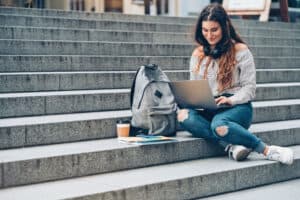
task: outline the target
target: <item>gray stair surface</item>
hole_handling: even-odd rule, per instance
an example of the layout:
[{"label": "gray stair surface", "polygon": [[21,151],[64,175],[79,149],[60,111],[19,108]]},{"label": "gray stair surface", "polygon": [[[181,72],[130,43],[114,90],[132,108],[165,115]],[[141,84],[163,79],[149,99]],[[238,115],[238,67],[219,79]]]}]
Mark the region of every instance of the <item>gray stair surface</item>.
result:
[{"label": "gray stair surface", "polygon": [[[98,14],[82,12],[81,13],[75,12],[66,12],[58,10],[49,10],[42,12],[40,10],[32,11],[27,11],[26,9],[8,10],[5,8],[0,8],[3,15],[10,16],[20,16],[24,17],[25,16],[32,17],[63,18],[71,19],[100,20],[110,20],[114,21],[125,20],[129,22],[149,22],[153,23],[186,24],[192,25],[196,22],[196,18],[192,17],[185,18],[179,17],[158,17],[154,16],[148,17],[136,15],[122,15],[114,13],[102,15],[97,13]],[[242,20],[232,20],[235,25],[246,26],[246,27],[250,26],[255,27],[260,26],[262,27],[266,24],[261,22],[255,21],[247,21],[246,23]],[[297,24],[292,24],[284,23],[286,24],[275,22],[269,23],[267,28],[279,27],[282,28],[299,28],[300,26]]]},{"label": "gray stair surface", "polygon": [[[30,9],[30,10],[22,8],[14,8],[0,7],[0,13],[12,15],[23,15],[36,16],[59,17],[67,18],[84,19],[88,19],[111,20],[124,20],[132,22],[137,22],[135,21],[143,22],[145,21],[150,22],[154,22],[159,23],[163,22],[172,23],[180,23],[193,24],[196,22],[196,18],[192,17],[167,17],[147,16],[147,17],[139,15],[127,15],[115,13],[107,13],[103,14],[87,12],[81,12],[67,11],[69,12],[58,10],[50,10]],[[292,24],[276,22],[272,22],[268,24],[268,28],[272,27],[295,28],[299,28],[300,26],[297,24]],[[265,24],[264,22],[252,21],[247,21],[247,22],[240,20],[236,20],[232,19],[235,24],[257,26],[264,26]]]},{"label": "gray stair surface", "polygon": [[28,199],[34,199],[37,197],[44,199],[65,199],[69,198],[108,199],[185,199],[201,197],[253,187],[292,179],[300,177],[300,172],[299,168],[300,160],[300,146],[294,146],[293,149],[295,153],[294,164],[291,166],[282,165],[277,162],[264,160],[264,158],[255,154],[244,162],[234,162],[224,157],[201,159],[144,168],[122,171],[66,180],[52,182],[21,187],[11,188],[5,189],[0,191],[0,199],[17,199],[21,198]]},{"label": "gray stair surface", "polygon": [[[72,90],[81,90],[86,89],[90,90],[97,89],[130,88],[136,71],[90,71],[88,72],[83,71],[79,72],[30,72],[8,73],[0,73],[0,84],[3,86],[0,89],[0,93],[11,92],[22,92],[45,91]],[[274,88],[273,91],[280,91],[288,93],[288,90],[295,90],[295,95],[293,94],[290,98],[297,98],[297,89],[299,85],[297,82],[300,75],[300,69],[285,69],[279,70],[274,69],[270,70],[257,70],[257,83],[273,83],[271,84],[260,84],[257,96],[259,100],[261,97],[263,88]],[[168,76],[172,81],[185,80],[189,78],[189,71],[183,70],[174,70],[170,71],[165,71]],[[285,98],[286,96],[279,95],[271,97],[264,94],[270,99],[279,97]],[[283,77],[289,77],[288,80]]]},{"label": "gray stair surface", "polygon": [[[138,67],[146,63],[155,63],[161,66],[162,69],[169,70],[182,70],[184,66],[189,66],[189,56],[117,56],[91,56],[87,55],[81,56],[67,55],[65,56],[55,55],[0,55],[0,66],[1,72],[38,72],[76,71],[80,71],[84,70],[89,71],[111,71],[112,69],[122,71],[137,70]],[[281,57],[263,57],[257,56],[255,59],[256,67],[259,69],[281,69],[283,68],[292,70],[300,68],[299,61],[300,63],[300,58],[287,56]],[[281,76],[276,78],[288,80],[286,78]],[[273,74],[271,70],[270,74]]]},{"label": "gray stair surface", "polygon": [[168,142],[152,143],[145,145],[130,145],[118,142],[116,131],[116,122],[121,119],[131,119],[131,114],[129,101],[130,89],[135,73],[139,66],[150,63],[158,64],[172,81],[189,79],[189,64],[190,56],[195,46],[193,35],[196,17],[172,17],[127,15],[112,13],[93,13],[70,11],[0,7],[0,179],[0,199],[110,199],[114,200],[153,199],[226,199],[242,197],[248,199],[255,194],[261,195],[267,200],[271,190],[278,188],[281,192],[276,197],[288,197],[288,183],[294,196],[300,195],[295,188],[299,186],[300,168],[300,25],[296,23],[271,22],[265,23],[252,20],[233,20],[233,23],[253,53],[257,71],[257,85],[256,96],[253,102],[253,123],[249,130],[268,144],[288,146],[295,150],[294,164],[290,166],[267,160],[261,155],[253,152],[245,162],[236,162],[228,159],[226,154],[222,148],[201,138],[195,138],[186,131],[178,131],[174,141]]},{"label": "gray stair surface", "polygon": [[[42,147],[28,147],[24,149],[1,150],[0,155],[0,164],[3,166],[2,187],[6,187],[60,179],[101,173],[160,164],[208,157],[225,154],[221,148],[206,142],[202,139],[190,137],[190,134],[186,132],[180,132],[176,138],[177,142],[168,142],[141,146],[121,144],[115,138],[65,144],[50,145]],[[293,120],[291,121],[254,124],[251,129],[256,134],[265,139],[266,142],[271,142],[278,145],[296,145],[300,144],[300,137],[295,135],[295,131],[299,131],[299,120]],[[289,125],[294,128],[290,128],[288,133],[280,126]],[[128,156],[133,158],[127,163]],[[273,128],[267,127],[270,125],[274,126]],[[277,135],[279,131],[281,136]]]},{"label": "gray stair surface", "polygon": [[[71,40],[94,41],[112,41],[135,42],[144,42],[165,43],[193,43],[192,34],[186,33],[160,32],[129,31],[121,31],[85,29],[72,29],[60,28],[54,29],[43,27],[45,28],[35,27],[36,28],[19,26],[15,27],[3,26],[5,27],[0,27],[0,39],[22,39],[49,40]],[[266,35],[265,29],[256,29],[256,32],[252,34],[245,34],[245,29],[240,29],[243,37],[247,43],[252,45],[256,44],[277,45],[285,45],[296,46],[300,44],[300,37],[296,38],[296,34],[300,35],[300,32],[296,32],[293,37],[287,38],[291,33],[286,31],[284,32],[276,29],[272,30],[268,30],[267,37]],[[275,35],[272,38],[271,35]],[[258,33],[263,32],[260,34]]]},{"label": "gray stair surface", "polygon": [[273,200],[280,200],[284,199],[293,200],[298,200],[299,198],[298,194],[299,196],[300,179],[294,179],[296,180],[285,181],[270,185],[262,186],[250,189],[243,190],[236,192],[225,194],[219,195],[212,197],[201,198],[201,199],[210,200],[241,200],[239,199],[248,200],[254,200],[252,199],[260,200],[264,200],[267,198],[266,197]]},{"label": "gray stair surface", "polygon": [[[186,56],[191,54],[191,51],[196,45],[184,44],[179,44],[145,43],[113,42],[80,41],[82,42],[74,41],[59,41],[47,40],[43,41],[37,40],[12,40],[0,39],[0,54],[5,55],[16,55],[20,54],[25,55],[51,55],[55,54],[66,55],[112,55],[119,56],[117,55],[130,56],[134,55],[139,56],[168,56],[172,55],[179,56]],[[269,46],[258,45],[254,46],[250,46],[253,55],[266,56],[277,56],[286,55],[298,57],[300,56],[300,47],[280,46],[271,45]]]},{"label": "gray stair surface", "polygon": [[[130,109],[130,94],[128,89],[115,89],[113,90],[88,90],[66,91],[44,92],[13,93],[0,93],[0,102],[3,106],[0,109],[0,118],[19,116],[31,116],[35,115],[67,113],[101,111]],[[279,110],[279,114],[271,119],[266,118],[266,121],[274,119],[282,115],[288,118],[300,117],[300,113],[297,113],[300,105],[300,99],[289,100],[267,101],[259,102],[254,105],[263,105],[263,107],[255,107],[255,112],[262,113],[261,119],[265,118],[267,114],[273,109]],[[291,93],[289,92],[294,92],[294,88],[297,88],[294,94],[299,95],[299,84],[294,87],[289,86],[287,87],[267,89],[268,87],[257,89],[262,92],[258,94],[257,99],[265,97],[265,99],[269,99],[288,98]],[[295,99],[300,96],[291,96]],[[286,108],[290,112],[284,112]],[[265,113],[264,112],[269,110],[269,112]],[[283,96],[276,96],[281,95]]]},{"label": "gray stair surface", "polygon": [[[0,126],[1,138],[0,149],[7,148],[38,145],[43,144],[61,143],[63,142],[107,138],[116,137],[116,131],[115,124],[118,119],[128,119],[131,115],[130,111],[103,111],[101,112],[80,113],[72,114],[49,115],[30,117],[8,118],[0,119]],[[290,144],[290,141],[285,138],[284,132],[295,134],[294,135],[291,140],[297,141],[299,136],[297,133],[299,130],[298,126],[300,125],[298,119],[292,120],[286,120],[290,114],[289,112],[287,117],[282,117],[279,119],[287,121],[265,122],[258,123],[258,121],[252,126],[253,132],[258,133],[263,132],[268,132],[269,128],[273,132],[277,131],[276,135],[272,138],[278,138],[283,137],[280,144]],[[271,144],[272,140],[265,138]]]}]

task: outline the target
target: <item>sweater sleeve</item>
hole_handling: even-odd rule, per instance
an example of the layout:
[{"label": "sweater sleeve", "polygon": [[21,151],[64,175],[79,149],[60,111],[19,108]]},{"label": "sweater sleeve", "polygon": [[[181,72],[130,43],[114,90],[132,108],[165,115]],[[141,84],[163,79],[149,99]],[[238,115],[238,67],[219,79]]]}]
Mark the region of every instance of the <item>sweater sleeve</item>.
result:
[{"label": "sweater sleeve", "polygon": [[203,79],[203,74],[200,73],[200,71],[196,72],[194,71],[197,66],[199,61],[199,57],[194,55],[192,55],[190,59],[190,65],[189,69],[190,75],[190,80],[198,80]]},{"label": "sweater sleeve", "polygon": [[194,68],[196,67],[198,60],[197,56],[192,55],[190,59],[190,65],[189,69],[190,75],[190,80],[194,80],[197,79],[197,76],[195,72],[194,73]]},{"label": "sweater sleeve", "polygon": [[237,65],[239,76],[239,81],[238,79],[239,85],[239,89],[234,95],[230,97],[230,101],[231,100],[233,105],[247,103],[247,102],[252,100],[255,98],[256,84],[256,73],[254,61],[252,54],[249,49],[244,50],[246,51],[240,52],[240,57],[237,57]]}]

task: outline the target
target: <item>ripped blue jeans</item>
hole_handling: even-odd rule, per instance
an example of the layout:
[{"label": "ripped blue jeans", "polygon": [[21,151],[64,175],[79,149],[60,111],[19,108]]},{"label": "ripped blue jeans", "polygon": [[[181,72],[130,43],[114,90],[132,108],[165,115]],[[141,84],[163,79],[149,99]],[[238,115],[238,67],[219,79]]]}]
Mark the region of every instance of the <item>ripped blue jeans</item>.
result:
[{"label": "ripped blue jeans", "polygon": [[187,115],[182,120],[178,120],[181,126],[188,131],[195,137],[200,137],[220,144],[224,147],[230,144],[242,145],[260,153],[264,151],[266,145],[255,135],[248,131],[252,121],[253,110],[251,102],[247,103],[233,106],[233,107],[224,108],[220,108],[214,111],[208,110],[199,110],[187,109]]}]

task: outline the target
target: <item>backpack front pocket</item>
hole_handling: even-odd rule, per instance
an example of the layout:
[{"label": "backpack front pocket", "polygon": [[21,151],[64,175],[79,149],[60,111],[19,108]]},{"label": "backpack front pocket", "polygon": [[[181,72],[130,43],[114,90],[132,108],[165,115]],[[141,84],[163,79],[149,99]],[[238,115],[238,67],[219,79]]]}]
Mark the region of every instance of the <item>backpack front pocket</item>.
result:
[{"label": "backpack front pocket", "polygon": [[162,135],[167,136],[174,135],[176,131],[176,110],[175,106],[162,106],[158,107],[152,107],[148,112],[149,133],[149,134],[154,135]]}]

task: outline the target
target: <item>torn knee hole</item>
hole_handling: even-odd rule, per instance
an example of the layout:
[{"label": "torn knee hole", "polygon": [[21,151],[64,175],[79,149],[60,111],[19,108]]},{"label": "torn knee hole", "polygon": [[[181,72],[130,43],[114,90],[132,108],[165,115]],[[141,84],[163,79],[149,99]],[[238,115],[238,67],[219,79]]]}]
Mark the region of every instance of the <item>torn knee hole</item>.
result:
[{"label": "torn knee hole", "polygon": [[180,110],[177,115],[177,120],[180,122],[182,122],[188,118],[188,110]]},{"label": "torn knee hole", "polygon": [[223,137],[223,136],[227,135],[228,131],[228,127],[226,126],[220,126],[216,128],[216,132],[218,135]]}]

